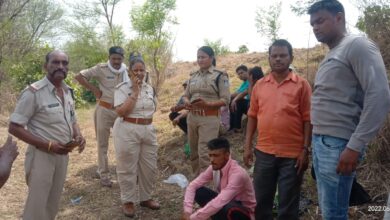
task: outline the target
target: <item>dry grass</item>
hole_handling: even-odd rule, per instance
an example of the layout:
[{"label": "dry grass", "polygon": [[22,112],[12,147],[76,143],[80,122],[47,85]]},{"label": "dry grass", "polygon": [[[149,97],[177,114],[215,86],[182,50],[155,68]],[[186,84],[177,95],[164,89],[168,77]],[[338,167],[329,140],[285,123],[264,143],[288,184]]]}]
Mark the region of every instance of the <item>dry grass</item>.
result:
[{"label": "dry grass", "polygon": [[[0,117],[5,117],[1,115],[3,115],[6,114],[12,110],[16,102],[17,95],[12,86],[12,84],[10,80],[9,81],[6,77],[2,77],[0,74]],[[1,124],[0,124],[1,127],[3,125]],[[0,69],[0,73],[1,75],[1,71]],[[2,121],[0,118],[0,122]]]},{"label": "dry grass", "polygon": [[[61,202],[61,206],[57,219],[128,219],[121,214],[120,192],[115,173],[115,156],[112,141],[109,148],[110,171],[115,185],[110,189],[101,187],[98,179],[93,178],[96,168],[97,157],[95,136],[92,119],[93,111],[93,105],[77,111],[82,131],[87,140],[87,146],[83,154],[71,153],[70,158],[67,177]],[[158,211],[153,211],[137,206],[137,215],[135,219],[151,220],[155,219],[164,220],[179,219],[182,210],[183,192],[178,186],[161,183],[170,175],[176,173],[182,173],[187,176],[191,176],[189,161],[184,157],[183,148],[186,139],[180,130],[172,127],[168,120],[169,107],[175,103],[182,93],[182,82],[189,77],[189,73],[196,68],[196,63],[190,62],[182,62],[169,67],[170,75],[166,80],[159,94],[159,104],[154,123],[157,127],[159,144],[158,171],[157,181],[153,195],[162,204],[162,209]],[[384,198],[389,189],[390,182],[389,163],[378,158],[383,158],[384,150],[388,152],[387,141],[390,137],[382,135],[375,144],[381,148],[370,148],[366,162],[358,169],[358,180],[368,190],[374,201],[367,205],[384,205]],[[20,154],[14,164],[10,179],[0,191],[0,219],[18,219],[22,213],[27,191],[24,179],[24,154],[27,147],[19,140]],[[228,71],[234,89],[239,83],[239,79],[234,75],[235,67],[242,63],[251,67],[255,65],[267,67],[267,59],[266,54],[252,53],[250,54],[233,54],[218,58],[217,67]],[[303,188],[303,193],[313,202],[307,211],[301,219],[321,219],[316,213],[317,195],[315,183],[306,172]],[[242,147],[244,140],[243,134],[226,135],[233,147],[232,157],[242,163]],[[380,219],[383,214],[379,212],[369,213],[366,205],[355,209],[350,219]],[[307,55],[304,51],[296,50],[295,55],[295,67],[305,76],[306,60]],[[8,117],[0,115],[0,144],[5,141],[7,134],[6,128]],[[81,203],[77,205],[72,205],[70,199],[78,197],[82,196]],[[319,51],[310,51],[311,59],[321,55],[321,47]],[[313,76],[316,63],[309,61],[313,68]],[[389,135],[388,130],[384,129],[382,134]]]}]

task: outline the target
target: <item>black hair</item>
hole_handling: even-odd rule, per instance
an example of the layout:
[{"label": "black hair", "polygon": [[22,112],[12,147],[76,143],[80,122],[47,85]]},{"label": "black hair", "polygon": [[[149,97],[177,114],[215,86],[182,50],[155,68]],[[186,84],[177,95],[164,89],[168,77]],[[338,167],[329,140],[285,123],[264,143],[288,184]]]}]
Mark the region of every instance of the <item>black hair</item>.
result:
[{"label": "black hair", "polygon": [[45,57],[45,62],[48,63],[50,59],[50,57],[53,51],[51,51],[47,53]]},{"label": "black hair", "polygon": [[291,58],[293,55],[293,51],[292,46],[287,40],[281,39],[277,39],[279,40],[275,40],[269,48],[269,55],[271,54],[271,50],[273,46],[283,47],[287,47],[288,51],[288,52]]},{"label": "black hair", "polygon": [[264,77],[264,74],[261,67],[257,66],[254,67],[249,70],[249,75],[251,75],[254,83],[260,79]]},{"label": "black hair", "polygon": [[53,53],[57,52],[64,53],[67,57],[69,61],[69,56],[64,52],[60,50],[53,50],[49,52],[48,52],[45,57],[45,63],[49,63],[50,58]]},{"label": "black hair", "polygon": [[224,137],[220,137],[218,138],[217,138],[210,140],[207,144],[208,149],[211,150],[224,149],[228,152],[230,152],[230,145],[229,141],[225,138]]},{"label": "black hair", "polygon": [[345,14],[345,11],[343,6],[339,1],[335,0],[320,0],[322,1],[318,1],[311,5],[308,10],[308,14],[311,15],[321,10],[325,10],[329,12],[334,15],[341,12],[341,13]]},{"label": "black hair", "polygon": [[118,55],[124,56],[124,49],[122,47],[118,46],[112,46],[114,47],[110,47],[109,50],[109,55],[116,54],[120,54]]},{"label": "black hair", "polygon": [[145,66],[145,63],[142,57],[141,53],[137,52],[131,52],[129,58],[129,64],[130,70],[134,64],[140,62]]},{"label": "black hair", "polygon": [[209,46],[203,46],[198,49],[199,52],[199,50],[204,52],[205,53],[209,56],[213,58],[212,63],[212,64],[215,68],[216,64],[216,62],[214,50]]},{"label": "black hair", "polygon": [[239,65],[236,69],[236,73],[240,70],[242,70],[246,72],[248,71],[248,67],[242,64],[243,65]]}]

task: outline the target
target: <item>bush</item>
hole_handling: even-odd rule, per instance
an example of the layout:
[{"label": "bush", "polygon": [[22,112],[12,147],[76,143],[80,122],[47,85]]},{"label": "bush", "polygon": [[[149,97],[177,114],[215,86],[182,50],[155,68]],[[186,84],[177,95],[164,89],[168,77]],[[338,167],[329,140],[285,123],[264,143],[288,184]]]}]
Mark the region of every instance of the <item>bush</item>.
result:
[{"label": "bush", "polygon": [[83,106],[87,103],[83,98],[83,94],[84,90],[81,85],[74,80],[74,75],[76,75],[72,72],[68,72],[67,78],[65,79],[65,83],[73,89],[74,99],[76,108],[82,107]]},{"label": "bush", "polygon": [[249,50],[247,46],[245,45],[241,45],[238,50],[237,53],[243,54],[241,53],[247,53]]},{"label": "bush", "polygon": [[226,46],[222,45],[222,40],[220,39],[215,41],[211,41],[207,39],[205,39],[204,42],[205,45],[208,46],[209,46],[214,50],[215,56],[223,55],[227,54],[231,52],[228,46]]}]

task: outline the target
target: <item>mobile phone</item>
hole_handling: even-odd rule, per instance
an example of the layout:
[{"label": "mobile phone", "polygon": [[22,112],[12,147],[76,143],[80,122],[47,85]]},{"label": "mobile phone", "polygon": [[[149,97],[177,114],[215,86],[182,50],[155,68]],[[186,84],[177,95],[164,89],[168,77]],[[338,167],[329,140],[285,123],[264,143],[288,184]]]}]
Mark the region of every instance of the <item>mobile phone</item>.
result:
[{"label": "mobile phone", "polygon": [[191,100],[191,104],[197,103],[198,102],[202,100],[199,98],[197,99],[196,99],[192,101]]},{"label": "mobile phone", "polygon": [[72,150],[76,147],[79,146],[79,143],[74,140],[72,140],[66,144],[65,145],[66,148]]}]

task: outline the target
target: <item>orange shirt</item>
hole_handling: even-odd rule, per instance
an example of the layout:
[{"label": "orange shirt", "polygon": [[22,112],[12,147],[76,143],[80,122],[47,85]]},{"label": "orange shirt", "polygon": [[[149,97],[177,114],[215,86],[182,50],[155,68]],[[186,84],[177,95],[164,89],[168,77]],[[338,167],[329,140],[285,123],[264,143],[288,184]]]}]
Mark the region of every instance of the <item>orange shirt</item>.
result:
[{"label": "orange shirt", "polygon": [[303,78],[292,72],[290,72],[284,81],[279,84],[274,78],[271,72],[256,83],[251,94],[250,103],[250,107],[248,113],[249,117],[257,118],[258,138],[256,148],[262,152],[275,155],[276,157],[297,158],[303,149],[304,137],[304,122],[310,121],[310,108],[311,88],[308,82]]}]

